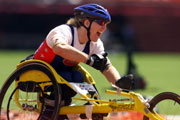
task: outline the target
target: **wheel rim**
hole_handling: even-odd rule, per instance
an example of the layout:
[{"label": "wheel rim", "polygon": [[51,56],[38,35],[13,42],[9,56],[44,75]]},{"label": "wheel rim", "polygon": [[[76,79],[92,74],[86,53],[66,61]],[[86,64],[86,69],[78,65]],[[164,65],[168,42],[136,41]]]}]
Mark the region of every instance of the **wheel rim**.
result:
[{"label": "wheel rim", "polygon": [[[2,113],[4,113],[4,110],[1,109],[5,109],[6,109],[7,101],[9,101],[8,99],[10,98],[10,100],[9,104],[11,103],[10,93],[13,93],[13,89],[15,85],[14,84],[15,79],[21,74],[23,73],[23,71],[34,69],[34,65],[37,70],[36,66],[37,67],[38,66],[42,68],[47,70],[47,68],[43,68],[42,65],[38,64],[31,64],[29,65],[23,66],[23,68],[18,69],[11,75],[10,76],[4,84],[0,92],[0,98],[1,96],[0,104],[1,110],[0,108],[0,117],[2,120]],[[56,96],[55,97],[55,103],[56,105],[52,114],[53,114],[51,118],[51,119],[55,119],[58,113],[59,113],[59,109],[60,107],[58,103],[60,103],[61,95],[60,97],[59,90],[61,89],[59,89],[57,84],[55,78],[52,78],[55,80],[51,82],[53,82],[53,87],[54,85],[56,89],[55,92]],[[51,71],[48,71],[48,74],[49,76],[52,75]],[[15,111],[11,110],[10,109],[10,104],[8,110],[8,111],[13,112]],[[25,119],[27,120],[27,117],[23,116],[25,117],[22,117],[22,120]],[[18,116],[17,115],[15,112],[14,117]],[[25,108],[28,108],[29,107],[29,108],[33,106],[29,106]],[[7,119],[7,115],[6,118],[4,119]],[[39,67],[38,70],[40,70]],[[10,116],[9,119],[11,119]],[[26,105],[25,103],[24,105]],[[11,115],[12,117],[12,114]]]},{"label": "wheel rim", "polygon": [[[161,93],[153,98],[150,102],[150,111],[154,111],[153,110],[157,112],[160,116],[166,120],[179,120],[180,118],[180,96],[174,93],[168,92],[163,92],[165,93]],[[145,116],[143,120],[148,120],[150,119],[146,117]]]}]

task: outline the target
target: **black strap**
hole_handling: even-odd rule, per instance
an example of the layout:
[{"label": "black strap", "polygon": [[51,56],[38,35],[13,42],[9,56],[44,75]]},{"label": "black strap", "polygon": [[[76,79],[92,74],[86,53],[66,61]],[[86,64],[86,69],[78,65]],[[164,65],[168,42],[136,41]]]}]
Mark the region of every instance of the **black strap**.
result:
[{"label": "black strap", "polygon": [[[84,52],[87,54],[89,54],[90,50],[90,39],[86,44],[86,45],[83,51]],[[67,24],[71,29],[72,37],[72,41],[71,46],[74,46],[74,30],[73,26]]]},{"label": "black strap", "polygon": [[92,23],[94,20],[92,20],[88,19],[90,20],[90,24],[89,27],[86,27],[81,21],[80,23],[87,31],[88,42],[89,41],[91,41],[90,36],[90,31]]},{"label": "black strap", "polygon": [[67,24],[71,29],[72,37],[72,41],[71,46],[74,46],[74,30],[73,26]]},{"label": "black strap", "polygon": [[86,44],[86,45],[83,51],[84,52],[87,54],[89,54],[90,50],[90,42],[92,41],[88,41]]}]

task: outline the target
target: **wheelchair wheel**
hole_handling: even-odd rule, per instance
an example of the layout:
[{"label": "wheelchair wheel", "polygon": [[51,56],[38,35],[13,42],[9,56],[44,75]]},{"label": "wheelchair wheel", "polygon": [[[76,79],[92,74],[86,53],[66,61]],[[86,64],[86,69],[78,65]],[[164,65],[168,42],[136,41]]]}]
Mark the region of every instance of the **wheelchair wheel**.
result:
[{"label": "wheelchair wheel", "polygon": [[[175,120],[179,119],[180,111],[180,96],[175,93],[169,92],[165,92],[161,93],[156,96],[149,102],[150,104],[150,111],[154,111],[153,110],[157,112],[160,116],[163,116],[161,117],[165,119],[163,120]],[[149,118],[145,116],[144,116],[143,120],[149,120]]]},{"label": "wheelchair wheel", "polygon": [[[30,63],[19,68],[12,73],[6,81],[2,87],[0,93],[0,119],[5,120],[12,120],[16,118],[17,116],[19,119],[26,120],[54,120],[58,117],[57,116],[59,113],[61,98],[61,90],[59,85],[58,85],[54,76],[50,69],[44,65],[40,63]],[[46,103],[45,101],[46,97],[50,95],[51,94],[55,95],[54,96],[53,100],[53,104],[49,105],[54,109],[47,109]],[[26,80],[22,79],[20,79],[20,76],[31,71],[36,71],[33,73],[33,77],[26,75]],[[44,78],[40,76],[46,76],[49,80],[43,82],[43,80],[39,80],[39,78]],[[48,116],[43,114],[49,110],[50,115]]]}]

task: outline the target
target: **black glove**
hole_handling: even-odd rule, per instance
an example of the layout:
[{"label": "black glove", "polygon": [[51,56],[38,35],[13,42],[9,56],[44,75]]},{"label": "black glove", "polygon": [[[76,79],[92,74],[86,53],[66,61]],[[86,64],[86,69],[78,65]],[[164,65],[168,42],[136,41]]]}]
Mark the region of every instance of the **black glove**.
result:
[{"label": "black glove", "polygon": [[115,82],[115,85],[120,88],[125,89],[131,89],[133,87],[134,83],[133,80],[134,82],[133,77],[133,75],[131,74],[129,75],[127,75],[122,77],[118,80]]},{"label": "black glove", "polygon": [[109,54],[105,53],[103,55],[97,54],[93,54],[91,55],[86,63],[87,64],[93,67],[98,70],[102,71],[102,72],[107,68],[109,64],[107,64],[107,59],[108,61],[107,56]]}]

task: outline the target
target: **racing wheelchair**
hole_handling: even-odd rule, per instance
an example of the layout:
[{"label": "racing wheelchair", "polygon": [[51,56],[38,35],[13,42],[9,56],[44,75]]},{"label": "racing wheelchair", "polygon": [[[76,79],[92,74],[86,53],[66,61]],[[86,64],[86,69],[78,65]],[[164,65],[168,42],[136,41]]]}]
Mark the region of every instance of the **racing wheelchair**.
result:
[{"label": "racing wheelchair", "polygon": [[[119,96],[119,99],[107,100],[101,100],[100,96],[96,88],[94,79],[92,77],[81,65],[77,65],[74,69],[82,72],[85,78],[84,83],[74,83],[68,82],[57,73],[53,67],[49,64],[43,61],[39,60],[32,59],[30,60],[25,60],[17,65],[16,69],[9,77],[5,82],[2,87],[0,93],[0,116],[1,120],[13,120],[11,112],[18,111],[23,117],[20,119],[31,120],[54,120],[58,119],[58,116],[69,115],[74,114],[78,114],[80,118],[84,119],[101,120],[109,114],[107,113],[120,112],[127,112],[136,111],[141,113],[145,116],[139,119],[148,120],[174,120],[178,113],[175,112],[180,111],[180,97],[178,94],[170,92],[164,92],[157,95],[150,100],[145,99],[140,94],[127,90],[121,89],[120,91],[106,90],[107,94],[115,95]],[[62,103],[62,96],[61,85],[66,85],[80,95],[77,99],[75,96],[74,100],[87,102],[89,104],[75,105],[65,106],[61,105]],[[159,104],[164,101],[168,101],[168,108],[162,108],[167,110],[173,112],[168,115],[160,112],[160,108]],[[49,110],[51,114],[49,117],[43,116],[47,105],[49,105],[54,108]],[[46,98],[52,93],[54,94],[54,98],[52,101]],[[173,118],[169,118],[172,116],[173,114]],[[169,108],[173,107],[173,109]]]}]

